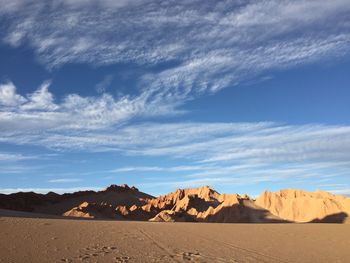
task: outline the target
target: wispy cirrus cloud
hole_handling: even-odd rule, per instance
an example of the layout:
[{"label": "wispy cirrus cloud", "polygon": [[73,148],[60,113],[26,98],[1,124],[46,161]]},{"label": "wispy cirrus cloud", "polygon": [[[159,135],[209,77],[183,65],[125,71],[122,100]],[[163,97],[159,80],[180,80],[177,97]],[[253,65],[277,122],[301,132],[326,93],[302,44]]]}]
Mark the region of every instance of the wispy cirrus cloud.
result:
[{"label": "wispy cirrus cloud", "polygon": [[[19,94],[12,82],[0,84],[0,132],[4,135],[2,141],[44,144],[54,148],[62,148],[60,141],[69,143],[71,148],[85,149],[97,145],[99,150],[126,149],[127,153],[136,153],[152,155],[163,154],[186,155],[191,149],[207,148],[205,143],[178,146],[171,149],[160,147],[138,149],[127,145],[128,138],[138,141],[133,135],[141,126],[117,129],[126,136],[121,139],[114,135],[116,126],[120,126],[137,117],[166,116],[180,113],[179,106],[204,93],[211,93],[242,82],[271,69],[279,69],[326,59],[341,57],[350,51],[350,39],[349,6],[347,0],[336,0],[331,2],[274,0],[235,2],[222,1],[204,3],[196,1],[167,1],[161,5],[153,1],[72,1],[64,0],[52,2],[36,1],[24,2],[17,0],[10,3],[1,0],[2,9],[0,16],[7,26],[1,29],[0,39],[12,46],[27,45],[34,50],[40,61],[49,68],[56,68],[68,63],[89,63],[95,66],[122,63],[141,64],[144,70],[137,77],[138,94],[117,97],[104,93],[94,97],[83,97],[77,94],[67,94],[59,102],[49,90],[50,82],[46,82],[33,93],[26,95]],[[270,155],[280,159],[284,150],[267,148],[249,150],[243,142],[239,143],[242,147],[238,149],[238,141],[231,137],[230,143],[236,143],[236,152],[226,150],[223,155],[213,153],[202,161],[223,161],[227,159],[260,156],[269,151]],[[218,137],[214,144],[226,144],[228,139],[219,137],[230,125],[220,123],[218,134],[209,135]],[[294,156],[303,156],[298,153],[302,147],[294,143]],[[170,126],[160,125],[154,133],[159,134]],[[107,76],[100,84],[104,86],[111,79]],[[181,123],[175,127],[179,131],[187,125]],[[290,128],[294,137],[297,132]],[[272,133],[278,128],[272,127]],[[188,137],[186,129],[184,139]]]},{"label": "wispy cirrus cloud", "polygon": [[109,86],[110,86],[113,79],[113,76],[112,75],[108,75],[104,77],[100,82],[95,85],[95,88],[98,93],[105,93],[108,87]]},{"label": "wispy cirrus cloud", "polygon": [[147,68],[163,64],[168,65],[157,72],[150,71],[140,75],[138,80],[140,89],[145,89],[164,92],[181,100],[207,92],[213,92],[249,79],[267,70],[284,68],[330,58],[341,57],[349,52],[350,41],[349,4],[347,0],[323,1],[310,0],[228,1],[204,2],[195,0],[191,1],[166,1],[161,5],[156,1],[69,1],[63,0],[48,3],[43,1],[30,1],[25,4],[20,0],[10,4],[6,1],[0,2],[4,8],[0,14],[8,25],[1,35],[3,41],[13,46],[28,45],[33,48],[40,60],[49,68],[59,67],[67,63],[89,63],[95,66],[122,63],[133,63]]},{"label": "wispy cirrus cloud", "polygon": [[80,182],[83,180],[79,178],[60,178],[58,179],[52,179],[47,182],[52,183],[71,183]]},{"label": "wispy cirrus cloud", "polygon": [[[112,151],[131,156],[159,156],[194,162],[189,166],[118,167],[114,172],[186,172],[191,177],[185,182],[191,185],[208,182],[230,183],[238,180],[227,175],[237,172],[244,172],[257,180],[277,180],[271,174],[277,173],[287,176],[303,173],[310,176],[319,174],[318,167],[322,167],[324,175],[331,167],[333,174],[349,173],[350,127],[345,125],[293,125],[263,122],[247,123],[203,123],[181,121],[177,123],[149,122],[148,117],[173,115],[183,112],[179,109],[188,101],[204,94],[209,94],[251,80],[271,70],[279,70],[315,62],[341,58],[350,53],[350,6],[348,0],[321,1],[315,0],[297,0],[225,1],[205,2],[196,0],[190,1],[165,1],[161,5],[156,1],[91,1],[60,0],[56,1],[0,1],[0,40],[11,47],[26,46],[33,50],[39,61],[50,70],[56,70],[66,64],[75,63],[91,64],[95,67],[127,63],[141,67],[143,71],[134,73],[137,91],[132,95],[113,96],[105,92],[105,88],[112,80],[107,76],[96,88],[101,93],[97,96],[86,97],[76,94],[67,94],[62,98],[56,98],[49,90],[51,82],[45,82],[35,91],[27,95],[21,94],[11,82],[0,84],[0,142],[21,145],[33,145],[61,151],[76,151],[95,152]],[[270,174],[254,174],[253,168],[258,168]],[[141,123],[135,125],[131,120],[142,116]],[[277,168],[282,164],[289,164],[284,168]],[[293,170],[293,164],[300,165]]]},{"label": "wispy cirrus cloud", "polygon": [[[160,115],[171,111],[160,111],[163,101],[157,101],[154,105],[144,102],[138,105],[139,96],[128,102],[128,98],[115,99],[106,94],[96,98],[82,97],[78,95],[69,95],[60,102],[56,101],[54,97],[48,90],[49,82],[45,82],[37,91],[26,96],[17,94],[14,85],[10,83],[0,86],[0,102],[3,108],[0,114],[0,142],[21,145],[30,145],[41,146],[52,150],[69,151],[102,152],[111,151],[130,156],[155,156],[192,161],[193,165],[181,165],[173,167],[148,166],[142,167],[121,167],[109,172],[186,172],[190,177],[203,176],[210,178],[216,176],[226,176],[233,173],[242,172],[253,175],[255,170],[261,169],[267,171],[277,165],[301,163],[305,173],[309,168],[305,165],[316,164],[326,170],[328,166],[333,168],[333,174],[341,174],[349,171],[350,127],[342,125],[322,125],[318,124],[300,125],[289,125],[270,122],[242,123],[209,123],[203,122],[151,123],[132,124],[127,121],[136,116],[144,116]],[[152,106],[159,106],[154,112]],[[317,174],[319,169],[312,169]],[[283,170],[293,169],[289,166]],[[2,103],[10,100],[10,104]]]},{"label": "wispy cirrus cloud", "polygon": [[337,195],[345,195],[350,196],[350,188],[341,188],[339,189],[328,189],[327,191]]},{"label": "wispy cirrus cloud", "polygon": [[173,172],[185,172],[203,170],[207,168],[209,168],[202,165],[193,165],[189,166],[186,165],[182,166],[165,167],[155,166],[132,166],[117,168],[109,171],[107,172],[114,173],[118,173],[137,172],[168,172],[166,173]]},{"label": "wispy cirrus cloud", "polygon": [[[332,162],[340,164],[349,163],[350,141],[350,126],[309,124],[310,125],[287,125],[275,123],[205,123],[189,122],[187,123],[150,123],[127,125],[118,127],[94,130],[89,129],[76,131],[69,130],[57,132],[53,130],[38,134],[33,134],[24,130],[14,133],[2,132],[1,142],[15,143],[21,145],[37,145],[58,150],[80,150],[96,152],[113,151],[128,155],[149,156],[165,156],[173,158],[183,158],[204,164],[239,162],[271,163],[292,162],[321,162],[325,163]],[[153,166],[153,170],[158,168]]]},{"label": "wispy cirrus cloud", "polygon": [[[215,188],[224,186],[228,189],[235,189],[239,193],[243,193],[240,187],[246,187],[251,188],[258,185],[264,185],[264,189],[269,189],[271,190],[281,188],[301,186],[314,190],[322,189],[335,194],[348,194],[349,185],[347,178],[349,174],[349,168],[346,163],[341,164],[334,162],[316,162],[312,163],[308,162],[289,162],[287,163],[267,162],[258,163],[247,160],[243,163],[239,162],[226,164],[224,163],[217,163],[212,165],[202,164],[197,165],[195,170],[177,169],[177,167],[156,167],[159,169],[154,169],[146,167],[124,167],[127,169],[117,169],[117,173],[130,173],[143,174],[151,172],[153,177],[146,176],[144,181],[137,186],[143,189],[149,189],[152,191],[165,188],[172,190],[176,188],[198,187],[206,184]],[[166,175],[168,180],[158,180],[161,175]],[[259,195],[259,191],[250,194]],[[336,184],[330,182],[344,182]]]},{"label": "wispy cirrus cloud", "polygon": [[66,131],[97,129],[112,127],[139,116],[148,116],[171,115],[179,113],[175,108],[176,102],[172,103],[172,99],[164,99],[158,94],[153,94],[146,91],[138,95],[115,98],[109,94],[104,93],[97,97],[83,97],[77,94],[69,94],[60,101],[55,100],[54,95],[48,90],[50,82],[45,82],[34,92],[25,96],[18,94],[13,83],[9,82],[0,84],[0,132],[20,133],[24,132],[34,134],[39,131],[45,130]]},{"label": "wispy cirrus cloud", "polygon": [[39,159],[41,157],[37,155],[26,155],[18,153],[12,153],[4,152],[0,152],[0,162],[2,161],[6,162],[10,162],[14,161],[14,162],[18,161],[27,160]]}]

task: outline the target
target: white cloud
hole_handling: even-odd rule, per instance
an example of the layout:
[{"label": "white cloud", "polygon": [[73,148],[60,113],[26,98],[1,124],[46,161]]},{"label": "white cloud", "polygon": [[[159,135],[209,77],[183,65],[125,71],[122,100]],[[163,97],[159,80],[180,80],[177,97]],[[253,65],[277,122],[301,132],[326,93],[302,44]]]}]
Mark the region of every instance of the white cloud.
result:
[{"label": "white cloud", "polygon": [[[98,97],[82,97],[76,94],[69,94],[61,101],[57,101],[48,90],[49,83],[44,83],[37,91],[24,97],[16,93],[14,85],[7,85],[5,89],[11,90],[10,95],[2,96],[2,102],[9,106],[3,106],[0,116],[0,142],[12,143],[20,145],[38,145],[57,150],[111,151],[115,151],[128,155],[161,156],[189,159],[204,164],[239,162],[263,163],[302,162],[334,162],[342,165],[349,161],[350,143],[350,127],[346,126],[315,125],[287,125],[272,123],[157,123],[129,124],[129,120],[137,116],[148,117],[174,113],[176,102],[166,100],[162,92],[154,94],[146,90],[134,97],[123,96],[116,99],[106,93]],[[149,170],[164,169],[159,167],[142,167]]]},{"label": "white cloud", "polygon": [[[237,163],[250,165],[264,163],[268,164],[291,163],[332,163],[348,169],[350,146],[350,126],[314,125],[287,125],[272,123],[200,123],[191,122],[187,123],[158,123],[130,124],[119,127],[81,130],[77,131],[69,129],[54,130],[39,134],[21,130],[17,133],[1,132],[0,142],[20,144],[38,145],[57,150],[79,150],[96,152],[113,151],[128,155],[149,156],[162,156],[172,158],[186,159],[205,165]],[[137,169],[163,170],[159,167],[142,167]],[[120,169],[135,169],[130,167]]]},{"label": "white cloud", "polygon": [[16,161],[29,160],[42,158],[38,155],[26,155],[18,153],[14,153],[0,152],[0,162],[3,161],[7,162],[8,161]]},{"label": "white cloud", "polygon": [[[145,166],[123,167],[109,172],[115,173],[133,173],[142,175],[144,179],[139,186],[145,189],[156,189],[160,187],[165,187],[172,190],[179,187],[185,188],[190,187],[197,187],[205,185],[218,186],[233,187],[250,186],[268,182],[272,185],[280,184],[282,188],[291,185],[307,185],[313,189],[343,188],[347,184],[326,184],[321,182],[340,180],[338,178],[346,178],[349,173],[349,167],[347,163],[331,162],[284,162],[280,163],[267,160],[259,163],[249,160],[244,160],[243,162],[237,161],[230,163],[203,164],[165,167],[155,166]],[[166,176],[167,180],[160,180],[159,175]],[[152,172],[152,176],[145,174],[147,172]]]},{"label": "white cloud", "polygon": [[61,178],[57,179],[52,179],[47,182],[51,183],[68,183],[81,182],[82,180],[78,178]]},{"label": "white cloud", "polygon": [[28,95],[28,102],[22,105],[20,109],[27,110],[47,110],[52,111],[58,108],[58,106],[54,104],[53,99],[54,101],[53,95],[49,92],[48,88],[50,85],[50,81],[46,81],[33,93]]},{"label": "white cloud", "polygon": [[[283,163],[303,163],[303,170],[307,169],[305,164],[324,166],[330,163],[335,173],[349,172],[350,127],[345,125],[288,125],[273,123],[156,123],[129,124],[130,120],[137,117],[167,116],[180,113],[179,106],[204,93],[209,93],[250,80],[267,71],[342,57],[349,54],[350,46],[349,0],[323,1],[311,0],[218,1],[212,2],[178,0],[165,2],[161,5],[154,1],[82,1],[62,0],[49,3],[42,1],[0,1],[0,19],[6,20],[6,26],[0,34],[1,40],[12,46],[26,45],[33,49],[38,59],[50,69],[69,63],[88,63],[97,66],[121,63],[132,63],[145,69],[136,76],[138,91],[136,95],[115,97],[103,92],[98,97],[83,97],[77,94],[68,94],[62,99],[56,99],[49,90],[49,82],[45,82],[38,90],[30,94],[22,95],[16,92],[16,87],[10,82],[0,85],[0,142],[22,145],[37,145],[57,150],[116,151],[126,155],[159,156],[189,160],[202,168],[207,167],[206,174],[211,182],[218,173],[224,175],[234,172],[234,168],[247,164],[254,166],[262,163],[271,166]],[[120,168],[114,172],[143,171],[177,172],[188,168],[179,166],[171,168],[157,167],[130,167]],[[107,81],[103,80],[97,90],[103,91]],[[196,172],[190,182],[198,183]],[[217,179],[227,183],[227,178]],[[220,171],[215,171],[215,167],[221,167]]]},{"label": "white cloud", "polygon": [[11,82],[7,82],[9,83],[1,84],[0,85],[0,106],[7,107],[15,107],[24,103],[25,101],[26,103],[26,99],[20,95],[16,93],[16,89],[15,85]]},{"label": "white cloud", "polygon": [[96,84],[95,88],[98,93],[102,93],[106,92],[106,91],[108,87],[111,83],[113,79],[113,76],[112,75],[108,75],[104,77],[103,80]]},{"label": "white cloud", "polygon": [[[350,8],[346,0],[338,0],[331,3],[311,0],[305,1],[271,1],[237,3],[233,2],[199,3],[195,1],[166,2],[160,6],[154,2],[134,1],[59,1],[52,5],[37,1],[30,1],[25,5],[20,1],[15,1],[12,5],[0,2],[5,7],[0,14],[8,20],[8,28],[0,37],[6,42],[14,46],[26,44],[33,48],[41,61],[50,68],[73,62],[90,63],[95,66],[118,63],[134,63],[144,66],[142,73],[136,76],[138,93],[132,96],[124,95],[117,98],[103,92],[112,79],[109,75],[96,87],[102,94],[96,97],[83,97],[77,94],[69,94],[59,102],[49,90],[49,82],[45,82],[38,90],[25,96],[18,94],[14,85],[9,82],[0,86],[0,132],[6,132],[5,142],[11,135],[21,143],[40,139],[38,132],[64,131],[45,136],[48,144],[57,146],[58,138],[68,142],[71,136],[76,137],[71,130],[104,129],[104,133],[96,134],[95,138],[83,133],[73,144],[81,148],[99,140],[99,136],[110,137],[111,132],[106,129],[123,124],[133,118],[177,114],[181,113],[178,107],[204,93],[211,93],[250,79],[266,70],[279,69],[335,57],[341,57],[349,52],[350,42],[349,25],[346,13]],[[171,62],[166,68],[158,67],[159,71],[147,71],[148,65],[158,65],[164,62]],[[155,153],[164,151],[160,148],[149,150]],[[26,137],[18,138],[20,133],[25,133]],[[235,153],[230,152],[225,155],[233,157]],[[217,156],[209,158],[227,158]]]},{"label": "white cloud", "polygon": [[321,1],[309,0],[226,1],[206,2],[196,0],[188,1],[168,1],[160,5],[155,1],[79,1],[61,0],[51,4],[41,1],[30,1],[25,5],[19,1],[9,4],[5,1],[0,1],[4,9],[0,14],[8,20],[8,27],[0,37],[12,46],[26,44],[33,48],[40,60],[49,68],[58,67],[67,63],[89,63],[95,66],[119,63],[133,63],[144,66],[159,65],[164,62],[170,62],[166,69],[156,73],[138,76],[140,88],[155,90],[166,89],[162,92],[181,100],[187,99],[204,92],[213,92],[249,79],[267,70],[283,68],[341,56],[350,52],[349,16],[350,6],[348,0]]},{"label": "white cloud", "polygon": [[135,166],[123,167],[111,170],[108,172],[115,173],[138,172],[168,172],[166,173],[173,172],[184,172],[202,170],[209,168],[202,165],[195,165],[189,166],[183,165],[185,166],[164,167],[156,166]]},{"label": "white cloud", "polygon": [[350,196],[350,188],[345,188],[341,189],[329,189],[325,191],[327,191],[336,195],[345,195]]},{"label": "white cloud", "polygon": [[85,130],[108,128],[119,125],[132,118],[139,116],[149,117],[153,116],[178,114],[178,111],[174,109],[177,104],[170,99],[163,98],[161,94],[152,94],[146,91],[136,96],[123,96],[116,98],[112,97],[110,94],[104,93],[97,97],[85,97],[75,94],[68,94],[61,102],[56,102],[52,93],[48,90],[50,82],[44,82],[37,90],[25,97],[16,93],[16,87],[11,83],[0,85],[0,133],[5,133],[9,135],[25,133],[37,136],[39,132]]}]

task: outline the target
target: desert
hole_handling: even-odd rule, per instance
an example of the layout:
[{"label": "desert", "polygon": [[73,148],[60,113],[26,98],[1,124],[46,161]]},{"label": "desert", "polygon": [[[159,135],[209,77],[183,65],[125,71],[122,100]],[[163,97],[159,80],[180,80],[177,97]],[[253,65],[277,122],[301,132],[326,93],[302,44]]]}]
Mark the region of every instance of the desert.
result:
[{"label": "desert", "polygon": [[118,263],[188,262],[209,263],[350,263],[350,0],[0,0],[0,263]]},{"label": "desert", "polygon": [[207,186],[189,189],[179,189],[166,195],[154,197],[126,185],[112,185],[98,192],[88,191],[60,195],[51,193],[45,195],[32,193],[19,193],[8,195],[1,195],[0,204],[1,247],[0,262],[347,262],[350,257],[350,226],[347,219],[349,211],[349,198],[318,191],[312,192],[290,189],[273,193],[265,191],[256,200],[246,195],[230,194],[221,194]]}]

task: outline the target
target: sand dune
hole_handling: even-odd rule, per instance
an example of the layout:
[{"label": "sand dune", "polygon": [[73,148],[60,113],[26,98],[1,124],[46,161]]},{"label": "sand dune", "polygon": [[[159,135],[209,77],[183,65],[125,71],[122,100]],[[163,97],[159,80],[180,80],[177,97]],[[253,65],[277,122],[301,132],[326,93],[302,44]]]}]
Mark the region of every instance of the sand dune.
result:
[{"label": "sand dune", "polygon": [[350,212],[350,198],[319,191],[313,192],[306,192],[301,190],[287,189],[274,193],[266,191],[255,200],[246,195],[242,196],[235,194],[221,194],[207,186],[189,189],[179,189],[174,192],[156,198],[140,191],[135,187],[112,185],[104,190],[98,192],[86,191],[60,195],[51,192],[45,195],[33,193],[19,193],[8,195],[0,195],[0,208],[13,210],[52,215],[98,219],[129,220],[165,222],[206,222],[229,223],[272,223],[295,222],[324,222],[347,223]]}]

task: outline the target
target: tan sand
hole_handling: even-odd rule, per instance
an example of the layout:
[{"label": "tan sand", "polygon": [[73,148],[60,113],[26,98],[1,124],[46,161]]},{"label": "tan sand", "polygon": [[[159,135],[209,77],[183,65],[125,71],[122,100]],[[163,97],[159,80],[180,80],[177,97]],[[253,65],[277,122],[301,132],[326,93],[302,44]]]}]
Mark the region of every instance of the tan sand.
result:
[{"label": "tan sand", "polygon": [[22,212],[20,217],[14,217],[14,212],[10,215],[0,210],[0,262],[148,262],[349,262],[350,256],[350,225],[344,224],[230,224],[186,223],[163,223],[141,222],[107,221],[72,219],[25,218],[26,214]]}]

